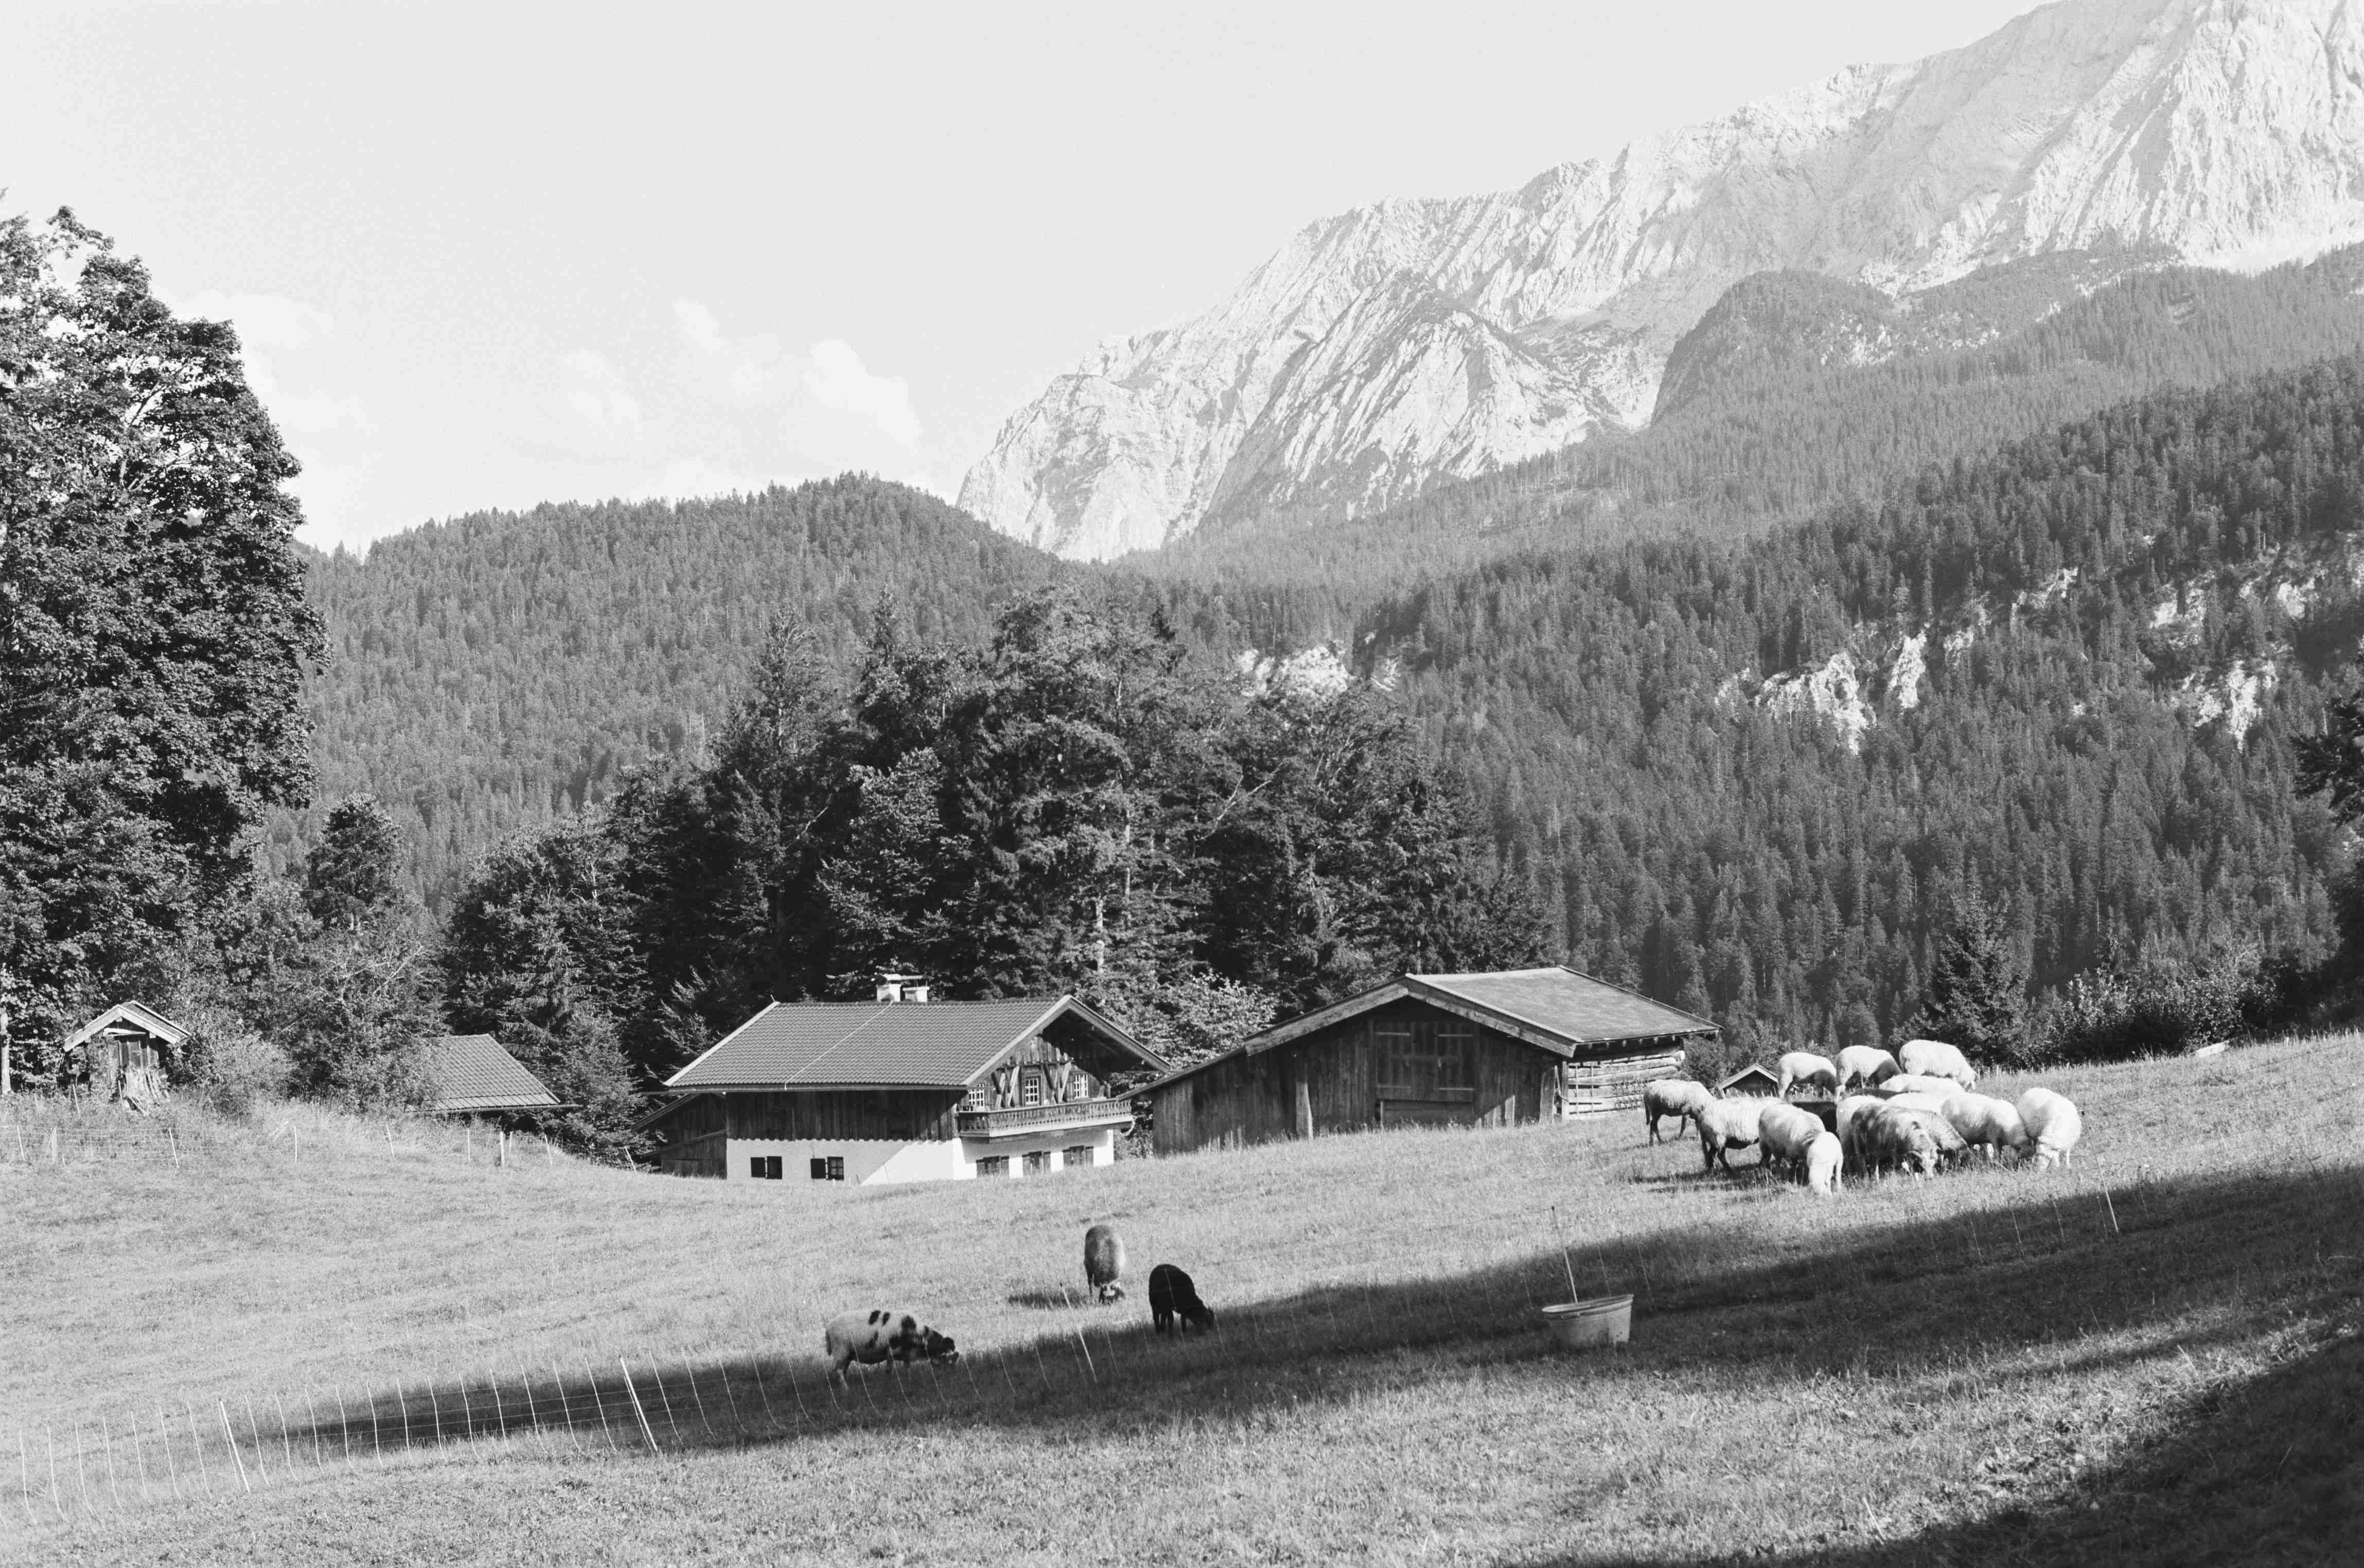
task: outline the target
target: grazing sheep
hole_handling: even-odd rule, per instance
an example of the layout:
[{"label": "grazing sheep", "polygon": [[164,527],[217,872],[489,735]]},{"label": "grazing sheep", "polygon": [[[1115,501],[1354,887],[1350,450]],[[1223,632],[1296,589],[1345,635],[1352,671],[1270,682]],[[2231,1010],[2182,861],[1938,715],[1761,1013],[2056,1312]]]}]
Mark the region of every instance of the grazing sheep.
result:
[{"label": "grazing sheep", "polygon": [[875,1309],[868,1312],[848,1312],[830,1321],[825,1329],[825,1351],[831,1362],[832,1373],[842,1379],[851,1362],[870,1365],[890,1361],[907,1362],[924,1361],[952,1362],[958,1359],[954,1340],[921,1324],[913,1314],[885,1309]]},{"label": "grazing sheep", "polygon": [[1944,1094],[1917,1090],[1879,1096],[1885,1104],[1915,1110],[1943,1115],[1949,1101],[1963,1092],[1947,1085]]},{"label": "grazing sheep", "polygon": [[1842,1049],[1838,1055],[1839,1090],[1843,1092],[1858,1085],[1874,1086],[1902,1071],[1894,1056],[1885,1051],[1873,1047],[1855,1046]]},{"label": "grazing sheep", "polygon": [[1695,1115],[1707,1171],[1712,1172],[1720,1162],[1729,1172],[1728,1150],[1754,1145],[1759,1137],[1759,1117],[1768,1102],[1752,1097],[1715,1100]]},{"label": "grazing sheep", "polygon": [[1785,1096],[1791,1086],[1801,1083],[1835,1095],[1838,1086],[1838,1070],[1828,1059],[1812,1052],[1794,1051],[1784,1053],[1779,1060],[1779,1084],[1776,1096]]},{"label": "grazing sheep", "polygon": [[1641,1095],[1649,1143],[1660,1142],[1658,1124],[1663,1118],[1674,1117],[1678,1118],[1678,1134],[1695,1122],[1699,1110],[1715,1100],[1707,1085],[1690,1079],[1660,1079],[1645,1084]]},{"label": "grazing sheep", "polygon": [[2035,1157],[2044,1164],[2064,1163],[2073,1167],[2073,1150],[2081,1136],[2081,1117],[2072,1101],[2054,1091],[2039,1087],[2027,1090],[2020,1096],[2015,1108],[2027,1140],[2033,1144]]},{"label": "grazing sheep", "polygon": [[1995,1160],[2004,1149],[2023,1149],[2029,1141],[2023,1121],[2013,1106],[2008,1101],[1965,1092],[1953,1095],[1943,1103],[1943,1114],[1970,1146],[1979,1149],[1990,1162]]},{"label": "grazing sheep", "polygon": [[1841,1141],[1835,1134],[1828,1131],[1819,1131],[1808,1148],[1803,1163],[1805,1184],[1809,1190],[1823,1195],[1835,1195],[1843,1159]]},{"label": "grazing sheep", "polygon": [[[1883,1103],[1868,1109],[1853,1121],[1854,1151],[1858,1165],[1870,1172],[1896,1169],[1926,1173],[1937,1171],[1941,1155],[1933,1126],[1946,1126],[1942,1118],[1901,1108]],[[1947,1133],[1957,1146],[1961,1140],[1946,1127]]]},{"label": "grazing sheep", "polygon": [[1955,1164],[1969,1158],[1968,1141],[1948,1118],[1943,1108],[1903,1105],[1890,1100],[1886,1107],[1890,1113],[1912,1118],[1925,1127],[1936,1153],[1938,1167]]},{"label": "grazing sheep", "polygon": [[1824,1130],[1820,1118],[1802,1108],[1779,1101],[1766,1102],[1759,1115],[1758,1139],[1766,1164],[1779,1164],[1801,1173],[1806,1153]]},{"label": "grazing sheep", "polygon": [[1121,1280],[1125,1262],[1125,1251],[1122,1240],[1112,1226],[1104,1223],[1094,1225],[1087,1229],[1084,1242],[1084,1263],[1087,1284],[1101,1303],[1106,1304],[1121,1300],[1125,1295]]},{"label": "grazing sheep", "polygon": [[1977,1075],[1957,1047],[1944,1041],[1918,1039],[1904,1042],[1896,1054],[1905,1073],[1949,1080],[1965,1090],[1975,1087]]},{"label": "grazing sheep", "polygon": [[1834,1128],[1848,1163],[1860,1168],[1864,1165],[1857,1142],[1857,1129],[1865,1115],[1883,1103],[1879,1097],[1871,1095],[1854,1095],[1842,1099],[1836,1106]]},{"label": "grazing sheep", "polygon": [[1890,1098],[1904,1094],[1922,1094],[1943,1097],[1964,1092],[1962,1085],[1947,1078],[1924,1074],[1900,1073],[1884,1080],[1874,1091],[1879,1096]]},{"label": "grazing sheep", "polygon": [[1154,1268],[1149,1278],[1148,1294],[1155,1332],[1165,1333],[1170,1328],[1179,1334],[1193,1327],[1210,1331],[1215,1326],[1215,1316],[1199,1296],[1190,1275],[1173,1264],[1162,1262]]}]

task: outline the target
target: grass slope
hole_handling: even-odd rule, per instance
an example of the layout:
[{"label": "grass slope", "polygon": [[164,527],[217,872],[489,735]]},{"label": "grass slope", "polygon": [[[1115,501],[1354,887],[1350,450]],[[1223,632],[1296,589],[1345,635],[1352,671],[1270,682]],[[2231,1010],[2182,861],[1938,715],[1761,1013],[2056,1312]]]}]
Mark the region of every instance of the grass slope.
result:
[{"label": "grass slope", "polygon": [[[1754,1176],[1702,1178],[1695,1143],[1645,1148],[1635,1118],[1490,1132],[1401,1132],[1144,1162],[1031,1182],[837,1191],[672,1182],[525,1156],[502,1170],[449,1129],[375,1127],[284,1110],[250,1128],[182,1116],[178,1143],[18,1102],[0,1128],[0,1227],[10,1298],[0,1408],[0,1554],[24,1561],[1287,1562],[2301,1562],[2348,1561],[2364,1502],[2364,1044],[2352,1037],[2052,1075],[2088,1112],[2080,1171],[1973,1170],[1931,1183],[1853,1184],[1831,1203]],[[821,1319],[870,1305],[910,1306],[962,1340],[960,1367],[863,1377],[832,1396],[817,1375]],[[219,1404],[259,1473],[236,1485],[217,1441],[206,1495],[175,1499],[126,1440]],[[1548,1352],[1533,1308],[1567,1296],[1554,1209],[1584,1289],[1637,1292],[1634,1343],[1581,1357]],[[1189,1266],[1222,1318],[1219,1334],[1177,1344],[1148,1336],[1142,1279],[1163,1259]],[[1083,1228],[1112,1218],[1129,1238],[1135,1296],[1116,1309],[1068,1306]],[[650,1454],[616,1363],[629,1358],[659,1452]]]}]

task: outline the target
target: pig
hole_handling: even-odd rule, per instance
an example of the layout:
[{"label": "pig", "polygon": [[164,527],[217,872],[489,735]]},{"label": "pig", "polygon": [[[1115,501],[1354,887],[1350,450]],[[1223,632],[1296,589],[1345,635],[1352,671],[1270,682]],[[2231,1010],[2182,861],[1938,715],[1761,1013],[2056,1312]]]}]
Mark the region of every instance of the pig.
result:
[{"label": "pig", "polygon": [[824,1345],[832,1373],[842,1379],[852,1362],[870,1365],[891,1361],[907,1363],[923,1361],[951,1362],[959,1359],[953,1340],[922,1324],[913,1314],[888,1309],[846,1312],[830,1321],[825,1329]]}]

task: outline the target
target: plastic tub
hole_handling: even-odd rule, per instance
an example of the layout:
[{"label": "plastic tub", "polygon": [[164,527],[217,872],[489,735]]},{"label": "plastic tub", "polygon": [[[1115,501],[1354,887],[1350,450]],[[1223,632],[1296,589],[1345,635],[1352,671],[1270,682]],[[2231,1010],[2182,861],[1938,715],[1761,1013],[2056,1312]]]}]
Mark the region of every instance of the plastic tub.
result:
[{"label": "plastic tub", "polygon": [[1632,1297],[1630,1294],[1590,1298],[1582,1302],[1547,1306],[1542,1309],[1550,1333],[1559,1349],[1570,1350],[1626,1343],[1630,1338]]}]

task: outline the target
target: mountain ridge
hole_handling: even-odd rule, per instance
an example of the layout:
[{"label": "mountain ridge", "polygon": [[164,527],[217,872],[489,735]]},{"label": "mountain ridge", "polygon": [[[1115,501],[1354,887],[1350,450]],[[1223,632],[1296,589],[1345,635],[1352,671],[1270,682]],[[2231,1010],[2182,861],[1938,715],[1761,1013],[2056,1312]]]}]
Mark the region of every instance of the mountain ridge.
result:
[{"label": "mountain ridge", "polygon": [[[1288,508],[1346,517],[1399,502],[1441,477],[1470,477],[1561,449],[1598,430],[1645,424],[1674,343],[1743,275],[1798,266],[1903,294],[1992,263],[2051,250],[2160,247],[2185,260],[2255,266],[2364,237],[2364,31],[2337,0],[2065,0],[2018,17],[1978,42],[1901,66],[1859,66],[1702,124],[1637,139],[1611,157],[1554,166],[1514,193],[1386,201],[1307,225],[1213,309],[1179,326],[1109,344],[1011,417],[963,486],[960,504],[1000,530],[1066,556],[1099,559],[1168,543],[1206,522]],[[1460,314],[1442,316],[1407,272]]]}]

